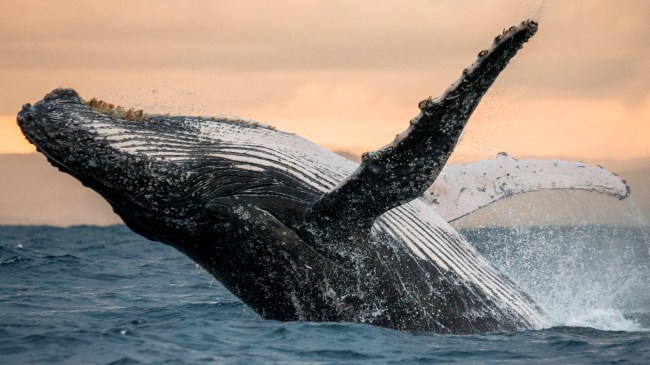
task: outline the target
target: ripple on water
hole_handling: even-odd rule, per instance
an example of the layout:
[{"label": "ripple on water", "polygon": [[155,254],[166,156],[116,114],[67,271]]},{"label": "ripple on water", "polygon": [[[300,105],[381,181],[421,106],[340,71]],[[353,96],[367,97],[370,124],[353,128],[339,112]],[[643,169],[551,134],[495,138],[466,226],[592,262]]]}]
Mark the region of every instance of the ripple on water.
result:
[{"label": "ripple on water", "polygon": [[[650,307],[638,300],[630,313],[615,307],[612,312],[589,311],[589,307],[582,306],[572,326],[554,327],[536,331],[494,333],[466,336],[404,333],[368,325],[344,323],[280,322],[261,319],[193,263],[172,248],[142,239],[120,226],[106,228],[92,227],[53,228],[43,227],[0,227],[0,331],[0,363],[17,364],[67,363],[104,364],[116,363],[135,364],[223,363],[228,364],[296,364],[311,363],[334,364],[420,363],[503,363],[518,364],[541,363],[647,363],[650,356],[650,333],[638,331],[611,331],[624,320],[630,320],[644,328],[650,324]],[[629,281],[615,294],[621,298],[629,290],[640,289],[641,281]],[[4,261],[13,257],[26,258],[3,265]],[[599,320],[603,326],[601,330],[581,326],[595,327]],[[585,284],[584,278],[577,278],[576,283]],[[13,237],[11,243],[5,240],[7,234]],[[563,300],[574,298],[565,294]],[[22,242],[24,249],[16,248]]]}]

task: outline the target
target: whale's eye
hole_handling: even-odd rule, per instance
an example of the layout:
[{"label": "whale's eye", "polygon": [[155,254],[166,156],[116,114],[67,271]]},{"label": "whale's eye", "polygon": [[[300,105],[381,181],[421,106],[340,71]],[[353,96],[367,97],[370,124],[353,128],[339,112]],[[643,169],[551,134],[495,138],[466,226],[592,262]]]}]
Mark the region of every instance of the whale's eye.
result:
[{"label": "whale's eye", "polygon": [[233,213],[232,209],[228,206],[223,204],[216,203],[212,204],[207,204],[206,209],[212,217],[218,220],[231,220],[233,217]]}]

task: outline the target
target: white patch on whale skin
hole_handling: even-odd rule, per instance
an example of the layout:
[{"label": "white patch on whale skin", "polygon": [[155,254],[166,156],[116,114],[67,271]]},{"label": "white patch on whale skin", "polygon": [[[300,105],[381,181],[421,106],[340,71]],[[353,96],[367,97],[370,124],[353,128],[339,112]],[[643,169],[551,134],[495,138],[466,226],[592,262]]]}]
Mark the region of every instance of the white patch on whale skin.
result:
[{"label": "white patch on whale skin", "polygon": [[575,189],[592,191],[610,195],[621,199],[629,195],[629,189],[622,179],[599,166],[592,166],[579,162],[568,162],[556,160],[519,160],[502,153],[491,159],[468,164],[446,165],[433,185],[423,194],[423,199],[433,207],[448,223],[501,199],[515,195],[533,191],[555,189]]},{"label": "white patch on whale skin", "polygon": [[[333,184],[344,178],[342,174],[355,168],[354,163],[323,148],[294,135],[248,124],[225,121],[208,120],[200,118],[185,118],[168,122],[175,124],[174,133],[156,132],[144,132],[138,128],[128,128],[127,123],[123,128],[103,122],[90,123],[88,128],[100,135],[114,148],[129,154],[143,154],[154,159],[163,157],[169,161],[188,161],[200,154],[207,157],[220,158],[247,165],[251,168],[265,169],[270,168],[288,172],[312,187],[321,191],[328,191]],[[324,164],[335,168],[322,168]]]},{"label": "white patch on whale skin", "polygon": [[250,171],[264,172],[266,170],[258,166],[251,165],[245,164],[237,164],[232,166],[233,168],[238,169]]}]

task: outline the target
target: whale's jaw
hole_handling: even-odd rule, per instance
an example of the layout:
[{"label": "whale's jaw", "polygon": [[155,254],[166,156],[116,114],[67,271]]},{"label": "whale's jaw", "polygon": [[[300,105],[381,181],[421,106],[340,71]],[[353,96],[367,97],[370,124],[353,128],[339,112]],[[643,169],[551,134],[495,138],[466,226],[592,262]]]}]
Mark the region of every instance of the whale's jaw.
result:
[{"label": "whale's jaw", "polygon": [[[110,110],[96,108],[71,89],[56,89],[34,105],[26,104],[18,115],[18,123],[27,139],[56,167],[80,180],[84,185],[100,193],[131,228],[151,239],[174,245],[192,235],[192,230],[199,226],[213,226],[211,230],[234,217],[233,211],[239,205],[255,205],[286,221],[297,221],[309,203],[318,197],[317,191],[279,169],[247,162],[244,154],[250,151],[250,145],[226,136],[251,135],[242,139],[249,141],[255,134],[266,133],[280,134],[261,125],[215,118],[177,117],[138,114],[138,119],[127,118],[124,113],[114,113]],[[212,133],[221,132],[224,137],[212,140],[208,132],[201,133],[201,127]],[[228,155],[223,151],[238,151]],[[151,230],[153,226],[165,228]]]}]

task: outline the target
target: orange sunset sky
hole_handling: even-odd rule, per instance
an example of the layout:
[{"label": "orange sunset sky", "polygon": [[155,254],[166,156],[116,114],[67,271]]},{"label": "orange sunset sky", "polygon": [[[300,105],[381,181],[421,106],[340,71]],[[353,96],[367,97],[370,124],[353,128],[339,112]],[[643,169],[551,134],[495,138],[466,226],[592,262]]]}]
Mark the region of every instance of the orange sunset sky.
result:
[{"label": "orange sunset sky", "polygon": [[[612,216],[627,215],[637,204],[650,215],[650,0],[524,1],[514,0],[398,1],[110,1],[0,1],[0,224],[111,224],[120,222],[103,199],[70,177],[49,166],[22,137],[14,118],[24,103],[34,103],[56,87],[74,87],[86,100],[95,97],[148,112],[193,115],[232,114],[261,121],[307,138],[333,150],[359,153],[381,147],[408,126],[408,121],[418,113],[417,103],[426,97],[440,95],[503,29],[531,17],[539,22],[539,32],[510,63],[474,113],[451,160],[455,163],[488,158],[503,150],[517,157],[560,158],[601,164],[628,179],[633,197],[617,205],[593,196],[569,199],[561,194],[557,205],[587,203],[587,212],[599,212],[610,222]],[[511,220],[509,204],[494,211],[486,209],[487,222],[499,217]],[[512,210],[521,215],[556,195],[546,195]],[[604,208],[612,204],[621,214]],[[545,211],[558,212],[555,205]]]},{"label": "orange sunset sky", "polygon": [[531,17],[540,21],[539,31],[497,81],[475,113],[456,152],[456,160],[491,157],[501,150],[517,156],[566,157],[596,162],[600,159],[622,160],[650,156],[650,1],[431,1],[409,0],[403,1],[123,1],[101,2],[75,1],[3,1],[0,30],[0,153],[32,152],[15,125],[15,115],[23,103],[38,101],[54,87],[75,87],[85,99],[96,97],[151,113],[206,115],[228,113],[259,120],[298,134],[330,148],[358,153],[384,145],[417,114],[417,102],[430,95],[439,95],[502,29]]}]

